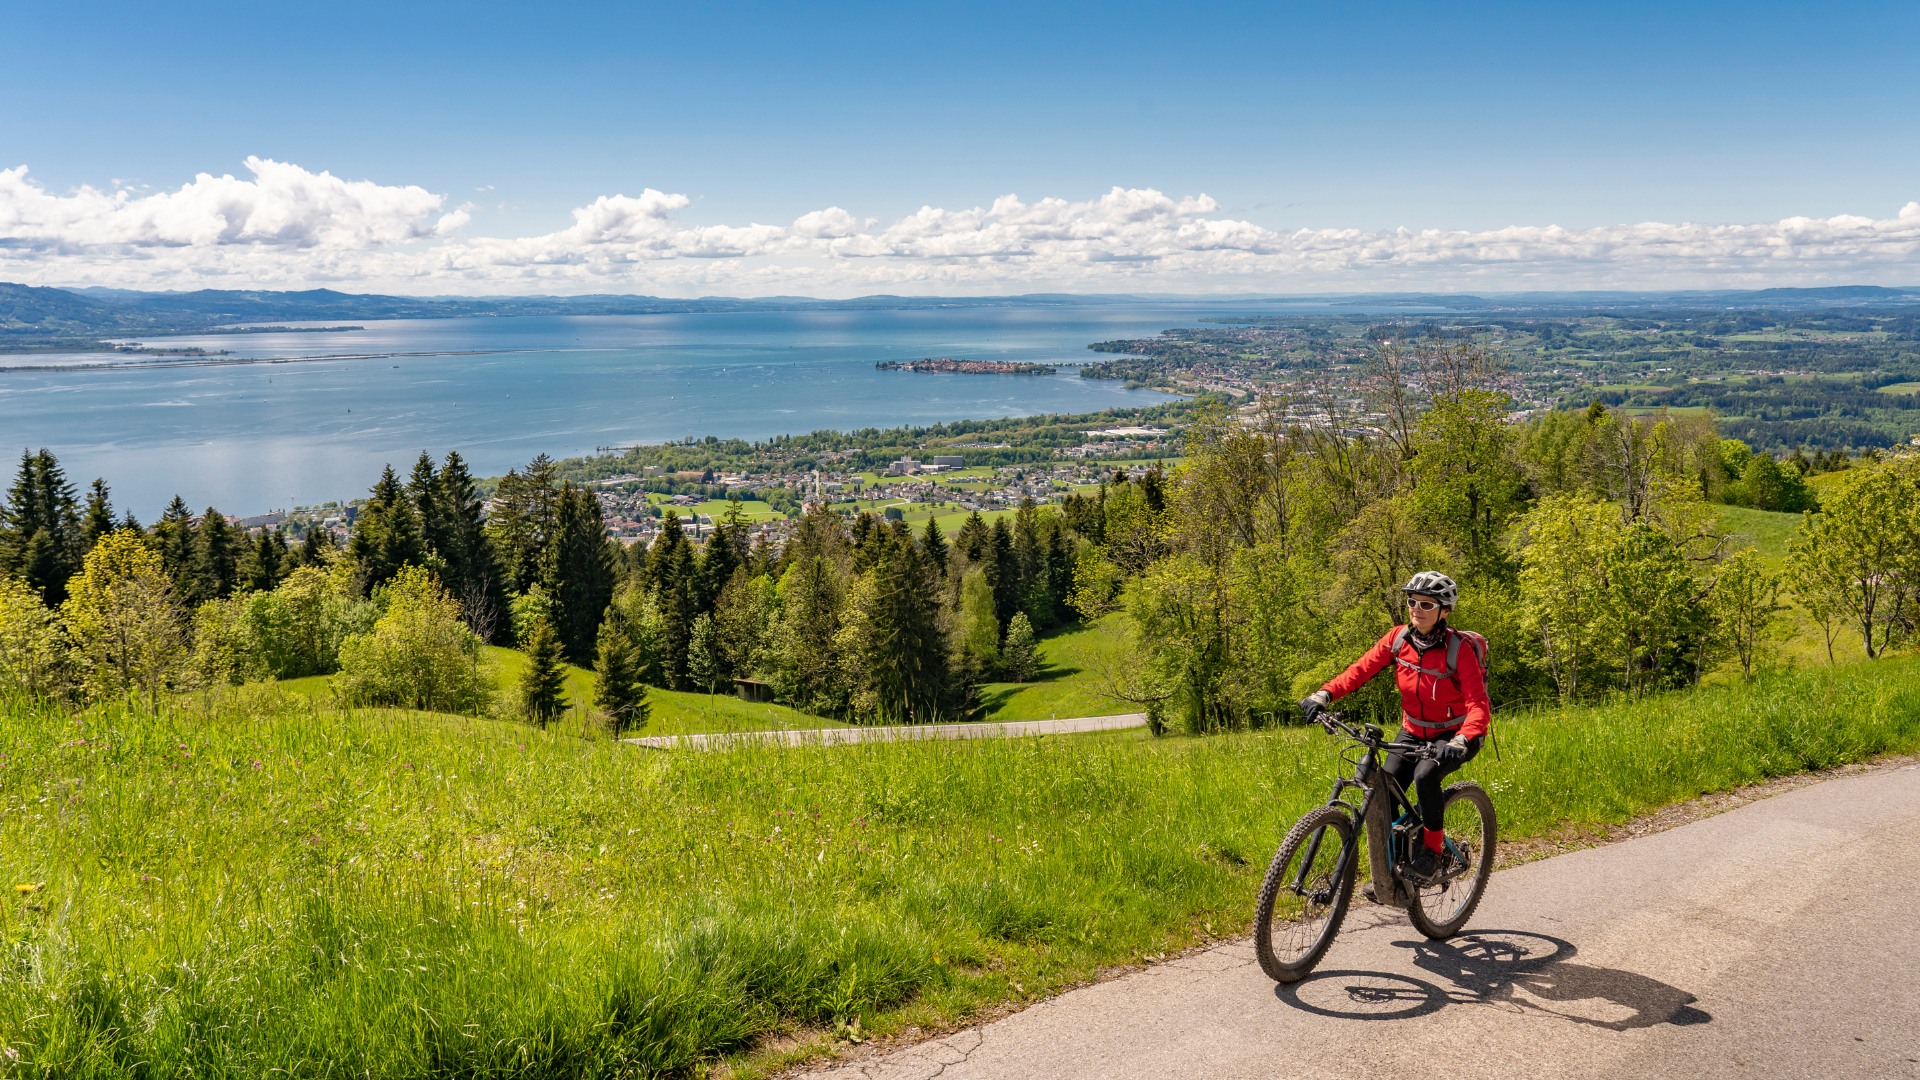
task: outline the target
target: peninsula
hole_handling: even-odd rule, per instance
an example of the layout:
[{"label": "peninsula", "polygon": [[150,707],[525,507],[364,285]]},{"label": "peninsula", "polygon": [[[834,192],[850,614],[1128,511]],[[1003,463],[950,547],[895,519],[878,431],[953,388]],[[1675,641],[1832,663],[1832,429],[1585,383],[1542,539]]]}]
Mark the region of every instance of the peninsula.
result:
[{"label": "peninsula", "polygon": [[1043,363],[988,360],[964,360],[942,357],[903,361],[884,361],[876,363],[876,369],[945,374],[1049,375],[1056,373],[1055,365]]}]

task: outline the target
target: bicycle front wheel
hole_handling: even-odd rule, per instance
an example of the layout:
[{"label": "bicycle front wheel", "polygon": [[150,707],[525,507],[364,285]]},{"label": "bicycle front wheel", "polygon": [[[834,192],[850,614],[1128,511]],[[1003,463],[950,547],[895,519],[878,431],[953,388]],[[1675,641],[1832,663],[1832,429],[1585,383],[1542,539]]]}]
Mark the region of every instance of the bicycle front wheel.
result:
[{"label": "bicycle front wheel", "polygon": [[1479,903],[1492,870],[1497,838],[1497,823],[1490,797],[1477,783],[1459,782],[1444,788],[1444,818],[1451,872],[1440,882],[1429,885],[1405,884],[1411,895],[1407,912],[1414,927],[1431,940],[1452,937],[1464,926]]},{"label": "bicycle front wheel", "polygon": [[1344,856],[1353,840],[1353,824],[1347,813],[1334,806],[1322,806],[1302,817],[1290,830],[1275,855],[1259,893],[1255,922],[1255,948],[1262,970],[1278,983],[1292,983],[1306,976],[1322,958],[1340,927],[1352,897],[1357,859]]}]

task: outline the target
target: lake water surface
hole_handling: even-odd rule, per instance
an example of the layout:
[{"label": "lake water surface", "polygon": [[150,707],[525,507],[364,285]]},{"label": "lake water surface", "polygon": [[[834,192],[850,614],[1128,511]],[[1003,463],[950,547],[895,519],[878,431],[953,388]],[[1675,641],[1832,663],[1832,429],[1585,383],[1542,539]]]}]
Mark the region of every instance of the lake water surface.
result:
[{"label": "lake water surface", "polygon": [[[228,350],[232,356],[289,359],[285,363],[195,365],[126,363],[128,356],[0,356],[0,419],[0,448],[48,447],[78,486],[103,475],[118,505],[150,521],[172,495],[241,515],[363,494],[388,461],[403,472],[420,452],[461,451],[478,475],[496,475],[542,452],[558,457],[589,453],[597,447],[710,435],[744,437],[1111,408],[1164,401],[1166,395],[1078,377],[929,375],[874,370],[876,361],[928,357],[1086,362],[1094,340],[1146,336],[1247,305],[1075,306],[412,320],[363,323],[360,331],[151,338],[148,344]],[[112,359],[121,366],[46,370]],[[342,354],[356,359],[290,359]]]}]

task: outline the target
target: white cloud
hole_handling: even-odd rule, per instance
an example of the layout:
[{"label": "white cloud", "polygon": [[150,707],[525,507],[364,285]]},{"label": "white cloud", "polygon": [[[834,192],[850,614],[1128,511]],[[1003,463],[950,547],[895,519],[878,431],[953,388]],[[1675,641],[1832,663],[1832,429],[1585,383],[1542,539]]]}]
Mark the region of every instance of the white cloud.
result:
[{"label": "white cloud", "polygon": [[997,198],[987,205],[956,209],[928,206],[886,223],[833,205],[801,215],[788,225],[692,223],[690,197],[647,188],[638,195],[603,195],[571,212],[572,224],[549,233],[519,237],[465,237],[469,212],[422,188],[346,180],[286,163],[248,158],[249,179],[202,174],[176,191],[146,194],[126,187],[52,194],[28,178],[26,167],[0,170],[0,279],[50,283],[182,287],[286,287],[312,285],[418,292],[507,291],[629,291],[667,294],[796,292],[835,295],[881,290],[997,293],[1038,289],[1265,292],[1402,289],[1694,286],[1875,280],[1912,282],[1920,252],[1920,202],[1909,202],[1888,219],[1849,215],[1746,224],[1634,223],[1584,229],[1523,225],[1482,231],[1315,229],[1283,231],[1224,215],[1213,198],[1116,187],[1089,200]]},{"label": "white cloud", "polygon": [[301,248],[366,248],[444,236],[468,223],[466,209],[445,210],[446,199],[417,186],[384,186],[368,181],[344,181],[327,172],[313,173],[295,165],[250,156],[245,163],[253,179],[202,173],[176,191],[139,195],[122,185],[109,192],[85,186],[67,196],[51,194],[28,178],[26,166],[0,170],[0,244],[13,249],[72,251],[120,247],[206,247],[237,244]]}]

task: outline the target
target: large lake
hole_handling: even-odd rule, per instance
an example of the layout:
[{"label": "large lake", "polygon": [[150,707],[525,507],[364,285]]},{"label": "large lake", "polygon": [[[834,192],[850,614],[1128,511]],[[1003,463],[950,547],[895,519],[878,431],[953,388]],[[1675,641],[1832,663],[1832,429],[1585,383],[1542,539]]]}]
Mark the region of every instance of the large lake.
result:
[{"label": "large lake", "polygon": [[[363,494],[386,462],[404,471],[419,452],[461,451],[478,475],[500,474],[542,452],[558,457],[590,453],[597,447],[710,435],[746,437],[1055,412],[1080,412],[1163,401],[1165,395],[1077,377],[928,375],[874,370],[875,361],[935,357],[1088,362],[1087,343],[1148,335],[1249,305],[1128,306],[1089,304],[1055,308],[1007,307],[362,322],[359,331],[149,339],[149,344],[227,350],[234,357],[289,358],[352,353],[359,358],[214,365],[127,363],[129,356],[0,355],[0,412],[0,448],[48,447],[78,486],[103,475],[118,505],[150,521],[173,494],[239,515]],[[84,368],[77,365],[111,359],[121,366]]]}]

